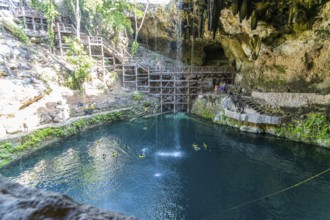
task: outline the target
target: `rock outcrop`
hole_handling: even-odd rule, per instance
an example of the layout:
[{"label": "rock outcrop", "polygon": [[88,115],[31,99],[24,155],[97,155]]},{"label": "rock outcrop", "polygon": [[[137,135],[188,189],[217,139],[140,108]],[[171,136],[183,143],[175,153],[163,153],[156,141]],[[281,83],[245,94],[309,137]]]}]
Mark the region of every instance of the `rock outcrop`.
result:
[{"label": "rock outcrop", "polygon": [[[187,21],[187,13],[192,13],[192,10],[181,10],[181,15],[176,11],[178,7],[173,3],[166,8],[150,11],[140,35],[140,41],[145,44],[151,49],[182,60],[185,64],[204,65],[226,65],[235,63],[238,73],[236,80],[243,88],[268,92],[307,92],[326,93],[330,92],[330,38],[330,2],[325,2],[307,11],[312,12],[306,20],[295,21],[289,24],[287,10],[291,2],[284,0],[275,3],[268,1],[256,1],[258,6],[268,8],[270,14],[259,14],[260,19],[255,29],[251,29],[251,16],[247,19],[240,20],[239,15],[233,15],[231,6],[222,9],[219,24],[220,34],[217,33],[213,40],[210,31],[206,27],[202,38],[191,39],[184,38],[184,32],[178,32],[178,25]],[[307,7],[307,1],[299,1],[300,6]],[[270,13],[275,13],[274,18]],[[312,4],[317,5],[316,0]]]},{"label": "rock outcrop", "polygon": [[23,187],[22,185],[12,182],[3,177],[0,176],[0,219],[5,220],[25,220],[32,219],[36,220],[46,219],[79,220],[90,220],[94,219],[103,220],[136,220],[136,217],[126,217],[115,212],[107,211],[88,205],[79,204],[69,197],[67,196],[52,192]]}]

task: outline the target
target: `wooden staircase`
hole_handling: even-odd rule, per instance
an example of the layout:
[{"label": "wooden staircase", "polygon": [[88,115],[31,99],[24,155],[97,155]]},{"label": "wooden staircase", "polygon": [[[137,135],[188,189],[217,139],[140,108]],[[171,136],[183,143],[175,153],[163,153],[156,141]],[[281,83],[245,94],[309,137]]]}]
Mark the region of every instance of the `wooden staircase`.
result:
[{"label": "wooden staircase", "polygon": [[[169,111],[190,111],[191,100],[199,94],[203,93],[205,78],[212,78],[215,80],[229,83],[233,82],[235,74],[235,68],[230,66],[218,67],[197,67],[193,66],[177,68],[170,66],[166,66],[159,68],[150,65],[141,58],[134,58],[130,53],[125,50],[119,51],[106,42],[102,37],[96,36],[92,36],[87,29],[81,33],[81,40],[85,47],[89,56],[97,61],[96,71],[105,81],[105,76],[107,72],[115,71],[122,76],[123,87],[146,94],[154,95],[160,98],[162,112]],[[25,28],[36,32],[40,30],[45,31],[48,26],[42,14],[27,7],[21,8],[16,7],[10,0],[0,0],[0,8],[5,8],[5,10],[15,10],[15,15],[23,20]],[[61,56],[65,56],[70,46],[65,41],[65,37],[73,38],[76,34],[76,27],[70,18],[60,17],[56,20],[55,33],[55,44]]]}]

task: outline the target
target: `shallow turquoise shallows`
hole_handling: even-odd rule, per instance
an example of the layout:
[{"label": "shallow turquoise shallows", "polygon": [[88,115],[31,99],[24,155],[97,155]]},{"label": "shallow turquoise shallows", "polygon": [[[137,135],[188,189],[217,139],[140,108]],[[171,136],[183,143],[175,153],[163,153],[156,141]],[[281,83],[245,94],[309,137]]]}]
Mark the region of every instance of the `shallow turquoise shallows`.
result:
[{"label": "shallow turquoise shallows", "polygon": [[330,155],[329,151],[306,145],[266,136],[261,136],[240,132],[238,130],[219,126],[180,114],[149,119],[143,119],[130,122],[120,122],[107,126],[102,126],[88,131],[45,149],[14,165],[1,170],[0,173],[22,184],[65,194],[82,203],[90,204],[104,209],[118,211],[126,215],[133,215],[143,220],[171,219],[180,220],[223,219],[238,220],[279,219],[316,220],[330,219],[330,171],[324,174],[292,189],[266,197],[307,179],[330,167]]}]

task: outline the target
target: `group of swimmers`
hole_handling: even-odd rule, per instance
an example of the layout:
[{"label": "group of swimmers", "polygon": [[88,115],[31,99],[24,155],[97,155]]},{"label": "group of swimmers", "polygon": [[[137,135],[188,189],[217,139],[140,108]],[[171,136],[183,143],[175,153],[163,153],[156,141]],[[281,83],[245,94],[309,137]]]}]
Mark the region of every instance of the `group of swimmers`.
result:
[{"label": "group of swimmers", "polygon": [[[199,146],[195,143],[192,145],[195,151],[197,151],[201,149],[202,148],[198,147]],[[203,147],[206,151],[207,149],[207,144],[205,143],[203,143]]]}]

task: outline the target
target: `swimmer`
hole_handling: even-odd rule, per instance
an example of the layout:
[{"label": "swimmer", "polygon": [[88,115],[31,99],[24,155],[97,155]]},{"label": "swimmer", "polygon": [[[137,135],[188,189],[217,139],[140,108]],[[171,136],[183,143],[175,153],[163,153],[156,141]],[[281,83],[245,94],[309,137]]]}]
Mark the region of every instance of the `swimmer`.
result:
[{"label": "swimmer", "polygon": [[144,154],[140,154],[139,157],[140,158],[145,158],[145,155]]},{"label": "swimmer", "polygon": [[195,143],[192,145],[195,151],[201,150],[200,149],[196,143]]},{"label": "swimmer", "polygon": [[203,146],[206,151],[207,149],[207,144],[205,143],[203,143]]},{"label": "swimmer", "polygon": [[117,156],[117,153],[116,152],[112,152],[112,156],[115,157]]},{"label": "swimmer", "polygon": [[147,126],[145,126],[144,125],[143,130],[147,130]]}]

